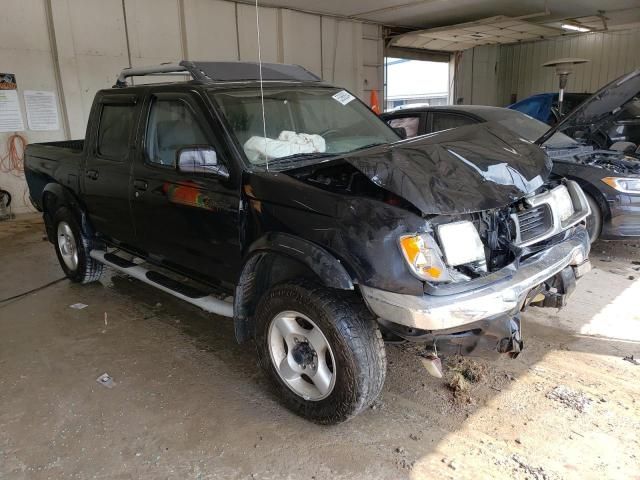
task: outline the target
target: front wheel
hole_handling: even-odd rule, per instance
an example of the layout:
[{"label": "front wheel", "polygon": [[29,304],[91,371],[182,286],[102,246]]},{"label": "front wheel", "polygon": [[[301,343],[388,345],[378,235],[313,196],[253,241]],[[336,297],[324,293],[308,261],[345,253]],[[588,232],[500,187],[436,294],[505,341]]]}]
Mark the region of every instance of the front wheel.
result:
[{"label": "front wheel", "polygon": [[590,195],[586,194],[587,199],[591,210],[591,214],[587,218],[586,223],[586,227],[592,244],[598,239],[601,233],[602,229],[602,213],[598,204],[594,198]]},{"label": "front wheel", "polygon": [[53,219],[54,230],[56,234],[54,245],[60,264],[66,276],[71,280],[78,283],[88,283],[99,279],[103,270],[103,265],[90,256],[91,245],[91,241],[82,231],[73,213],[67,207],[62,207],[55,212]]},{"label": "front wheel", "polygon": [[347,420],[371,404],[379,394],[383,386],[386,370],[386,359],[383,341],[375,320],[359,298],[353,294],[330,289],[302,280],[276,286],[267,291],[259,303],[256,315],[256,344],[260,364],[276,388],[284,404],[297,414],[321,424],[334,424]]}]

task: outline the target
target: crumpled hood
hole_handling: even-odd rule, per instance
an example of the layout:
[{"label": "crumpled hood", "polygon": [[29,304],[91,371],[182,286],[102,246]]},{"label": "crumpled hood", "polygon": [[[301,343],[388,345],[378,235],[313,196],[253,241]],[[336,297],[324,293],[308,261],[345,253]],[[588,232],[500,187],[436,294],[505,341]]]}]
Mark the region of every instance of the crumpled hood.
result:
[{"label": "crumpled hood", "polygon": [[541,145],[557,131],[563,132],[571,128],[584,127],[589,127],[592,131],[598,128],[600,123],[609,119],[611,115],[617,113],[640,92],[640,68],[618,78],[605,86],[582,103],[577,107],[559,123],[548,131],[535,142]]},{"label": "crumpled hood", "polygon": [[534,191],[544,183],[550,174],[552,163],[539,147],[519,137],[497,124],[490,122],[448,130],[434,134],[360,151],[343,158],[376,184],[405,199],[426,214],[454,214],[474,212],[506,206]]}]

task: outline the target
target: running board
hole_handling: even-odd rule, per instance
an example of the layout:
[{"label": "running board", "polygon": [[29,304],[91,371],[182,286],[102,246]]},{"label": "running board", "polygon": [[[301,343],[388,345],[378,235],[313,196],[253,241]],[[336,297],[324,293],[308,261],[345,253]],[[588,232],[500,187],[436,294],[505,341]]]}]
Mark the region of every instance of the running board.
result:
[{"label": "running board", "polygon": [[178,282],[162,274],[123,259],[114,255],[101,250],[92,250],[89,255],[96,260],[114,269],[172,295],[204,310],[211,313],[227,317],[233,317],[233,306],[232,302],[225,301],[213,295],[204,293],[201,295],[194,289]]}]

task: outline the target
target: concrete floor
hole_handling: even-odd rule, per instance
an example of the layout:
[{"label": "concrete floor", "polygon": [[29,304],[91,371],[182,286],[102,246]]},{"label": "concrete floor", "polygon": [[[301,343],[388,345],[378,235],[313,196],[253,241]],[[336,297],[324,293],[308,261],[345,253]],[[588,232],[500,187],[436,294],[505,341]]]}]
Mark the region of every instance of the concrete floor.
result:
[{"label": "concrete floor", "polygon": [[[416,347],[388,346],[389,368],[384,393],[375,406],[350,422],[334,427],[321,427],[302,420],[281,407],[257,367],[252,345],[236,345],[230,320],[208,315],[152,288],[119,275],[106,275],[102,282],[83,287],[63,281],[27,296],[0,304],[0,479],[90,478],[121,479],[314,478],[493,478],[640,478],[640,367],[622,359],[629,354],[640,358],[640,273],[638,244],[599,243],[593,253],[594,270],[580,284],[569,307],[562,311],[532,310],[524,314],[525,351],[517,360],[477,361],[485,373],[464,398],[454,397],[443,381],[426,376]],[[0,300],[63,277],[51,245],[42,240],[42,226],[36,215],[0,224]],[[583,396],[588,407],[582,412],[546,396],[558,386],[565,386]],[[95,379],[105,371],[115,379],[113,389],[99,385]],[[69,307],[79,302],[89,306],[79,311]]]}]

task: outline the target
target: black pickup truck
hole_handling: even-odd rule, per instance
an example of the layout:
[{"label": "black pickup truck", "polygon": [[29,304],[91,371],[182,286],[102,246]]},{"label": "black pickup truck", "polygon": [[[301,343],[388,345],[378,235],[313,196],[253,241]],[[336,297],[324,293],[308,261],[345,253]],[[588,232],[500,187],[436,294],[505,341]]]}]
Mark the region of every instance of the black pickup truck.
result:
[{"label": "black pickup truck", "polygon": [[[85,140],[28,145],[26,152],[26,174],[32,200],[43,213],[48,234],[67,277],[81,283],[98,280],[105,264],[213,313],[233,317],[238,341],[254,339],[261,365],[290,409],[319,423],[335,423],[351,417],[371,403],[382,390],[386,367],[384,340],[424,343],[437,375],[439,354],[490,352],[517,355],[522,348],[519,312],[530,305],[562,307],[579,277],[589,270],[589,239],[583,223],[590,209],[577,183],[550,177],[551,163],[540,149],[496,124],[484,123],[405,141],[348,91],[324,84],[302,67],[264,63],[261,78],[256,63],[182,62],[178,64],[122,71],[114,88],[97,92],[91,112]],[[192,81],[128,86],[128,76],[177,73],[191,75]]]}]

